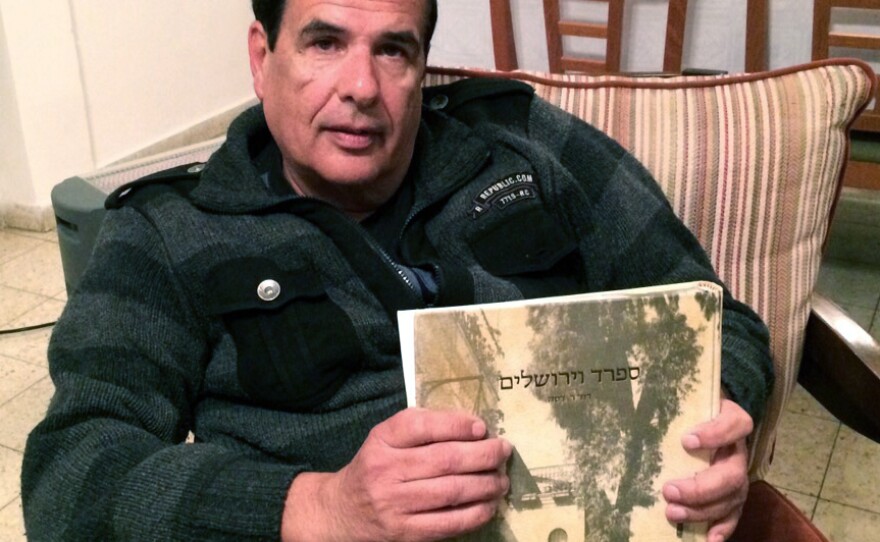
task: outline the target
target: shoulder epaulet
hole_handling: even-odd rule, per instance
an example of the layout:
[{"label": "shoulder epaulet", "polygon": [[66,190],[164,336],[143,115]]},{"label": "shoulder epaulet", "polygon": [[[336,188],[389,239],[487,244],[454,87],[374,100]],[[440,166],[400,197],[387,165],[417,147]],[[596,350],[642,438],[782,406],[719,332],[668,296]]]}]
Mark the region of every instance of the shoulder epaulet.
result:
[{"label": "shoulder epaulet", "polygon": [[159,171],[120,186],[111,193],[104,202],[105,209],[117,209],[127,205],[139,204],[160,193],[172,190],[182,194],[188,194],[199,181],[201,173],[205,167],[205,163],[195,162]]},{"label": "shoulder epaulet", "polygon": [[534,93],[534,88],[524,82],[500,78],[469,78],[445,85],[425,87],[423,96],[424,104],[428,109],[441,111],[471,126],[485,122],[491,122],[525,130],[528,124],[529,110]]}]

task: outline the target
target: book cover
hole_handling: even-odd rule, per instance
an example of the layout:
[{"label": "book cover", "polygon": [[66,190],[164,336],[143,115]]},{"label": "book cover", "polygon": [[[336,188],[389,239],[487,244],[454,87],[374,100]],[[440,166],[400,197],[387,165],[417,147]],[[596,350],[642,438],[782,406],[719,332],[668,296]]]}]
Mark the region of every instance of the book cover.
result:
[{"label": "book cover", "polygon": [[672,525],[665,518],[661,488],[666,481],[691,476],[708,465],[709,455],[690,454],[679,443],[686,430],[717,415],[720,403],[720,343],[722,290],[715,283],[697,282],[674,285],[491,304],[399,312],[403,364],[409,406],[465,410],[484,418],[491,434],[506,437],[515,447],[508,468],[512,488],[495,521],[462,540],[520,542],[652,542],[705,540],[706,525]]}]

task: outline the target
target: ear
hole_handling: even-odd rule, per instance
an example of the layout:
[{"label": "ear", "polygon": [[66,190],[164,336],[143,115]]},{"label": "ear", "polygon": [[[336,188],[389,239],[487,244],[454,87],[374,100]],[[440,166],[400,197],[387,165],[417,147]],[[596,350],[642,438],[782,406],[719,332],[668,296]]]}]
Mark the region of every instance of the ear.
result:
[{"label": "ear", "polygon": [[264,73],[266,61],[270,52],[268,46],[268,39],[265,31],[262,25],[259,21],[255,21],[249,26],[248,37],[248,46],[250,66],[252,74],[254,90],[258,98],[262,101],[264,92]]}]

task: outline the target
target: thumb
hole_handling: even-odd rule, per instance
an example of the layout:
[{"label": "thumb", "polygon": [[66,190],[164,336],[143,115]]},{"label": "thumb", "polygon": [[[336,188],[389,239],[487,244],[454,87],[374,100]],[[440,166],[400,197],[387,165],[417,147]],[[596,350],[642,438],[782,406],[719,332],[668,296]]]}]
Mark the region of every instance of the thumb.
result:
[{"label": "thumb", "polygon": [[682,437],[682,444],[686,450],[709,449],[719,449],[744,439],[753,431],[753,422],[751,416],[735,402],[727,399],[722,399],[720,413],[712,420],[695,427]]}]

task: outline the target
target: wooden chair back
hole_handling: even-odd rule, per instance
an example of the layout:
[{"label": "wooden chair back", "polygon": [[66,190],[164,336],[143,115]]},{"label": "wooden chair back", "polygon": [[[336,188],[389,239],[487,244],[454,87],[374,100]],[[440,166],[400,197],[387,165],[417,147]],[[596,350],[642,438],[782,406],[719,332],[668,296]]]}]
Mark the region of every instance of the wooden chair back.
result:
[{"label": "wooden chair back", "polygon": [[496,69],[504,71],[510,71],[518,69],[518,64],[512,16],[510,5],[510,0],[490,0],[490,10],[495,61]]},{"label": "wooden chair back", "polygon": [[[583,2],[608,4],[606,22],[582,22],[562,18],[559,0],[543,0],[544,7],[545,29],[548,47],[549,71],[554,73],[577,72],[592,74],[617,73],[621,71],[621,46],[623,33],[625,0],[579,0]],[[518,69],[512,17],[509,0],[490,0],[495,60],[497,69],[507,71]],[[746,71],[752,72],[766,70],[766,46],[767,0],[748,0],[747,5]],[[681,73],[688,4],[688,0],[668,0],[667,21],[664,51],[663,72]],[[604,40],[606,44],[604,58],[599,59],[574,56],[564,51],[563,40],[567,36],[592,38]]]},{"label": "wooden chair back", "polygon": [[[571,71],[592,74],[620,72],[622,34],[623,30],[624,0],[583,0],[586,2],[607,4],[607,18],[605,23],[593,23],[581,22],[562,18],[560,0],[544,0],[544,13],[550,73],[562,73]],[[565,36],[601,39],[606,43],[604,60],[577,56],[566,54],[563,45],[563,40]],[[686,4],[686,0],[670,0],[670,12],[674,3]],[[681,50],[679,49],[679,65]]]},{"label": "wooden chair back", "polygon": [[[832,11],[839,8],[851,8],[867,10],[875,10],[880,14],[880,0],[814,0],[814,10],[812,56],[813,60],[819,60],[829,58],[832,47],[872,51],[880,50],[880,34],[862,34],[834,31],[832,21]],[[852,127],[856,130],[875,132],[880,132],[880,111],[877,98],[863,112]]]}]

